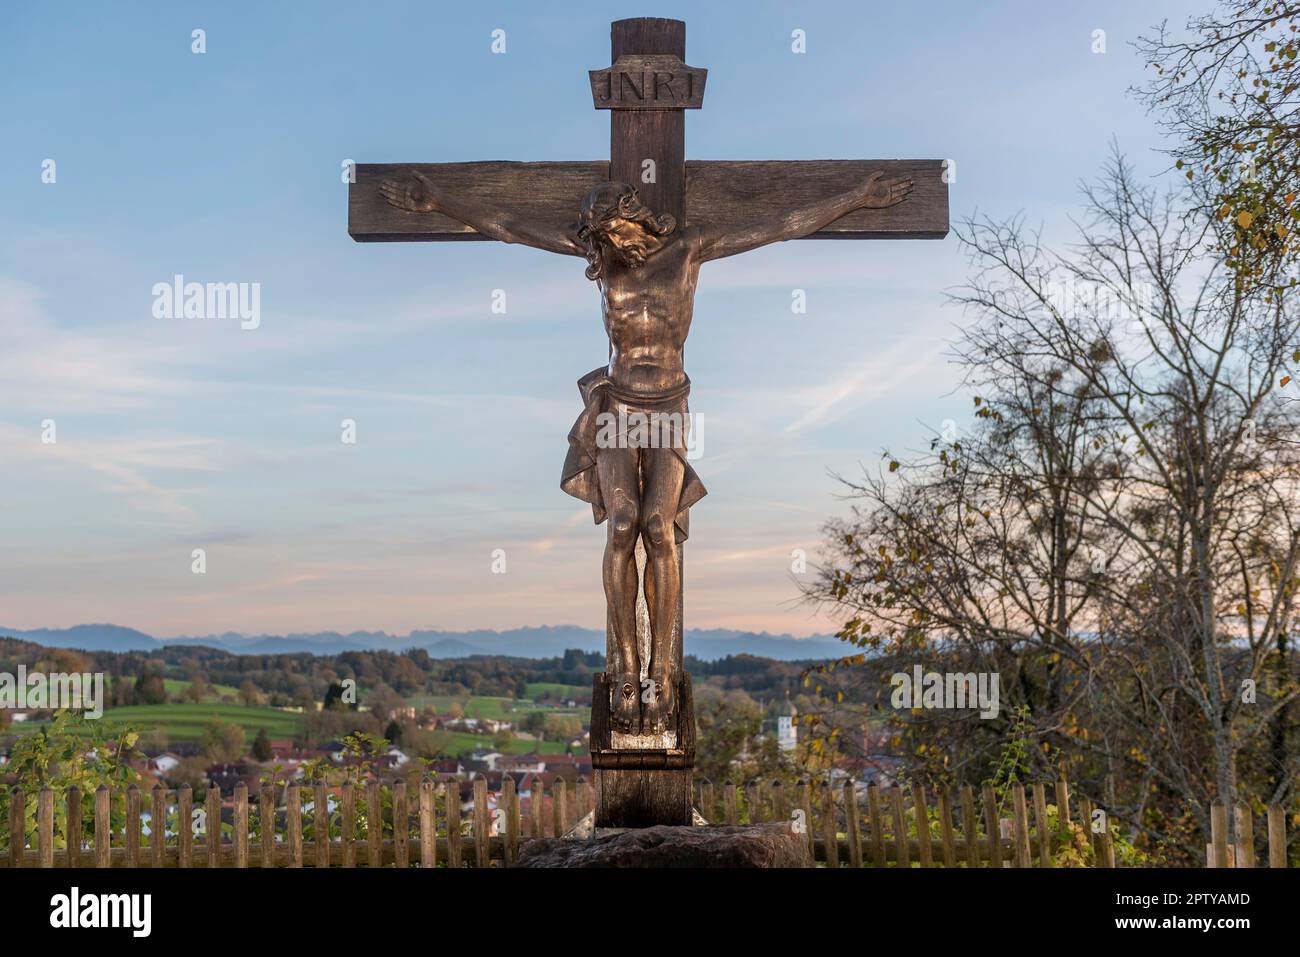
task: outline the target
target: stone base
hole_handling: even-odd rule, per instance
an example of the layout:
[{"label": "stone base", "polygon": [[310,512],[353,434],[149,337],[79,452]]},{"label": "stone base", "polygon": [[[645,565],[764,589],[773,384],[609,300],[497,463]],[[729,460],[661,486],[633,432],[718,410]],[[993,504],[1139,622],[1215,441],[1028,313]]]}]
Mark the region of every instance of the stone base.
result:
[{"label": "stone base", "polygon": [[807,868],[813,866],[805,837],[794,833],[788,824],[765,824],[749,826],[657,826],[602,834],[599,829],[588,839],[545,839],[530,841],[521,848],[519,867],[547,867],[593,868],[614,867],[667,868]]}]

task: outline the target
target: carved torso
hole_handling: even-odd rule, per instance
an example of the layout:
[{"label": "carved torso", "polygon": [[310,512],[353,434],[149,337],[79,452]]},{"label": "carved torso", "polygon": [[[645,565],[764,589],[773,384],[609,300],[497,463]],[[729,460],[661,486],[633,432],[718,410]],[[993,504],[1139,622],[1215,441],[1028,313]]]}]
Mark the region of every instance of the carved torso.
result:
[{"label": "carved torso", "polygon": [[624,392],[650,394],[667,392],[684,384],[683,349],[691,324],[694,298],[700,265],[698,232],[688,227],[667,237],[667,243],[649,255],[642,266],[631,268],[611,256],[606,256],[600,282],[603,317],[611,348],[609,371],[615,386]]}]

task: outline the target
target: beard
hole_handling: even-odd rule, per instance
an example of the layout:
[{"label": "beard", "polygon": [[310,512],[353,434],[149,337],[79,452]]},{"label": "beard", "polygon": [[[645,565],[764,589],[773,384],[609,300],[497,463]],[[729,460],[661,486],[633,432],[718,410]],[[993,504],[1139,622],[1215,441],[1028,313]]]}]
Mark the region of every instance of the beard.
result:
[{"label": "beard", "polygon": [[647,243],[642,239],[625,244],[622,248],[608,244],[618,261],[626,267],[634,269],[643,266],[647,257]]}]

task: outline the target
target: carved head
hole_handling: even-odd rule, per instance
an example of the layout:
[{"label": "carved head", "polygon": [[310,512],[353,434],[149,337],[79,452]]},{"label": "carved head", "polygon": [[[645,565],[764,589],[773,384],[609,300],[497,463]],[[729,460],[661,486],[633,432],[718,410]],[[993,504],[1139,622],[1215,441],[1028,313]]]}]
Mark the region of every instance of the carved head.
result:
[{"label": "carved head", "polygon": [[625,265],[635,269],[644,263],[650,237],[669,235],[676,227],[675,218],[668,214],[656,215],[640,201],[635,188],[625,182],[606,182],[592,189],[582,202],[579,219],[578,237],[587,247],[587,278],[594,280],[600,278],[603,257],[608,246]]}]

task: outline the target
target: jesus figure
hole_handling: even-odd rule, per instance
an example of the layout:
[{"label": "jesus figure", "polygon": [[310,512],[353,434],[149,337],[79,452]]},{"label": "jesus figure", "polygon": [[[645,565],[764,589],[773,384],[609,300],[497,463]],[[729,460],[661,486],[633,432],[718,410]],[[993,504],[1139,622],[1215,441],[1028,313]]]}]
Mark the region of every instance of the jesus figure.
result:
[{"label": "jesus figure", "polygon": [[[696,284],[702,263],[814,233],[857,208],[886,208],[902,202],[913,186],[910,178],[888,179],[879,171],[842,194],[738,228],[713,228],[708,222],[681,224],[644,206],[631,184],[609,181],[594,187],[582,202],[577,222],[569,226],[532,222],[492,203],[453,195],[414,170],[409,180],[386,180],[380,187],[389,204],[412,213],[441,212],[490,238],[586,258],[586,276],[598,284],[609,347],[609,362],[578,380],[584,407],[571,431],[560,485],[565,492],[591,504],[596,522],[609,521],[602,573],[613,645],[617,650],[617,671],[609,676],[611,724],[626,734],[660,735],[676,726],[677,663],[681,653],[679,548],[688,535],[688,508],[705,495],[705,489],[687,460],[689,380],[683,366],[683,348],[691,325]],[[638,591],[644,585],[652,644],[643,682],[636,619]],[[647,554],[644,583],[639,582],[634,551],[639,537]]]}]

